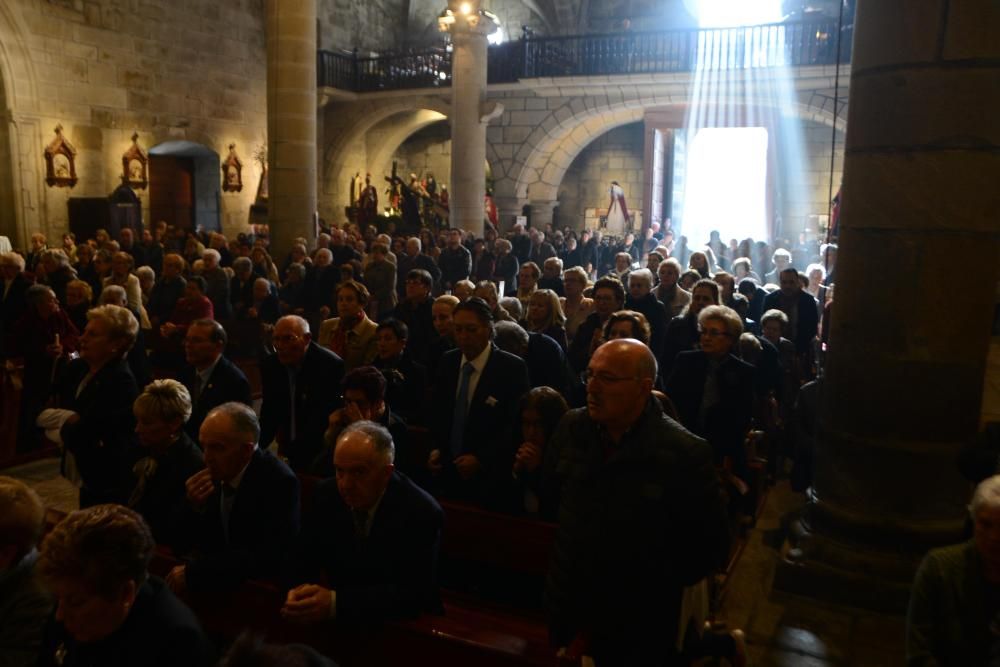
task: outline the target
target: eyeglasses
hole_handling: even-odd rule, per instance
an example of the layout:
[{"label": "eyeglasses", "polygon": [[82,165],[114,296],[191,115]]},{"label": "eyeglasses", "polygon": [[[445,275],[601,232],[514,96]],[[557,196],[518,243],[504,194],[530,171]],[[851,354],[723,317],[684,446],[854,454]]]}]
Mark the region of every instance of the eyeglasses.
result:
[{"label": "eyeglasses", "polygon": [[708,337],[712,338],[723,337],[728,337],[729,333],[725,331],[712,329],[699,329],[699,335]]},{"label": "eyeglasses", "polygon": [[595,372],[589,369],[584,372],[584,378],[586,383],[594,382],[598,384],[604,385],[634,380],[639,380],[643,378],[636,376],[627,376],[621,377],[602,372]]},{"label": "eyeglasses", "polygon": [[274,344],[288,344],[293,343],[299,340],[302,337],[298,335],[284,335],[282,336],[274,336],[272,340]]}]

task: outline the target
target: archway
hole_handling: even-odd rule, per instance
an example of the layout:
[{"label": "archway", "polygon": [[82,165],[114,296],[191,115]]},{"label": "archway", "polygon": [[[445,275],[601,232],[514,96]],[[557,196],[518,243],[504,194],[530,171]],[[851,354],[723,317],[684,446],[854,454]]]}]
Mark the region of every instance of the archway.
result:
[{"label": "archway", "polygon": [[219,155],[204,145],[188,141],[167,141],[149,149],[149,188],[150,224],[163,220],[174,226],[190,229],[200,228],[210,231],[221,230],[220,217],[220,164]]}]

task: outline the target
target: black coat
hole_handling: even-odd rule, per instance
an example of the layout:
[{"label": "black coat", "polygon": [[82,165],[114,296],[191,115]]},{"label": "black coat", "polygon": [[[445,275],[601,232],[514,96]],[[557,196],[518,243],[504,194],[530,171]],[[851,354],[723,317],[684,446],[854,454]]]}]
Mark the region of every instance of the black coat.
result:
[{"label": "black coat", "polygon": [[529,336],[529,342],[526,356],[524,360],[529,371],[530,384],[532,388],[545,386],[555,389],[569,401],[572,394],[572,388],[574,375],[563,350],[555,340],[545,334],[531,332]]},{"label": "black coat", "polygon": [[[787,332],[789,339],[793,337],[797,353],[804,354],[810,351],[812,342],[818,333],[819,315],[816,299],[804,291],[800,291],[797,296],[796,311],[796,330]],[[783,303],[782,292],[779,290],[768,295],[764,301],[763,311],[775,309],[781,310],[791,317],[789,310]]]},{"label": "black coat", "polygon": [[633,310],[644,315],[651,329],[651,334],[649,346],[655,355],[660,355],[663,349],[668,321],[667,309],[656,297],[652,291],[642,298],[637,300],[630,295],[626,296],[625,309]]},{"label": "black coat", "polygon": [[372,365],[381,371],[387,382],[386,401],[391,410],[401,416],[407,421],[413,423],[421,423],[425,422],[424,406],[428,384],[428,376],[426,367],[413,361],[409,354],[405,352],[402,356],[393,360],[384,360],[377,357]]},{"label": "black coat", "polygon": [[460,498],[485,502],[499,476],[509,476],[509,469],[514,453],[511,447],[511,429],[515,419],[518,401],[530,386],[526,364],[519,357],[502,351],[494,346],[483,370],[469,404],[460,454],[470,454],[478,457],[482,469],[477,476],[467,481],[459,479],[451,463],[455,455],[450,450],[451,432],[463,353],[458,349],[447,352],[442,359],[434,389],[432,405],[434,416],[432,423],[433,442],[441,450],[445,468],[441,476],[442,492]]},{"label": "black coat", "polygon": [[299,532],[299,481],[290,468],[268,451],[256,449],[238,488],[229,518],[228,530],[223,526],[221,509],[222,489],[218,486],[199,512],[188,507],[182,516],[179,551],[193,553],[193,558],[186,566],[186,584],[192,591],[233,588],[251,578],[274,578]]},{"label": "black coat", "polygon": [[[157,280],[151,292],[147,312],[150,319],[157,319],[161,324],[169,321],[177,302],[183,295],[186,285],[186,280],[180,277],[168,281],[163,278]],[[100,293],[95,290],[95,294]]]},{"label": "black coat", "polygon": [[643,660],[622,659],[609,664],[628,665],[665,664],[677,629],[682,588],[698,581],[723,564],[728,554],[729,533],[722,491],[707,444],[664,415],[657,401],[650,399],[641,416],[616,447],[609,446],[603,430],[590,419],[586,408],[567,412],[546,448],[543,471],[549,484],[555,487],[559,522],[545,592],[552,637],[563,647],[579,632],[590,630],[594,641],[620,642]]},{"label": "black coat", "polygon": [[342,500],[335,480],[331,479],[318,485],[293,558],[293,582],[318,582],[320,574],[325,575],[328,587],[336,591],[336,616],[338,621],[376,620],[416,616],[422,613],[438,613],[442,611],[437,582],[437,557],[444,514],[437,501],[398,471],[393,473],[372,520],[366,539],[356,535],[351,509]]},{"label": "black coat", "polygon": [[182,429],[179,439],[171,445],[163,455],[155,455],[145,452],[155,463],[155,471],[145,479],[144,486],[139,490],[140,476],[139,470],[144,466],[141,459],[133,469],[133,477],[137,485],[130,499],[132,508],[141,514],[149,525],[157,544],[172,545],[177,541],[178,521],[185,509],[186,497],[185,482],[204,467],[204,457],[201,450]]},{"label": "black coat", "polygon": [[195,399],[195,389],[197,374],[193,366],[187,365],[181,372],[179,379],[188,390],[192,398],[192,414],[183,428],[193,440],[198,441],[201,424],[212,409],[226,402],[235,401],[251,406],[252,400],[250,385],[243,371],[224,356],[220,357],[200,395]]},{"label": "black coat", "polygon": [[80,494],[82,506],[109,502],[126,503],[131,488],[131,466],[135,456],[135,421],[131,407],[138,394],[134,378],[125,360],[112,361],[99,370],[76,397],[76,390],[89,371],[89,367],[83,359],[77,359],[68,365],[60,394],[62,407],[76,412],[81,417],[76,424],[65,423],[61,430],[61,437],[67,450],[74,455],[83,483]]},{"label": "black coat", "polygon": [[294,470],[307,470],[323,446],[323,436],[327,428],[329,415],[342,405],[340,383],[345,371],[343,360],[331,351],[311,341],[307,350],[295,382],[295,438],[291,440],[291,399],[288,371],[274,353],[260,363],[263,397],[261,412],[261,445],[266,447],[277,437],[281,440],[282,450]]},{"label": "black coat", "polygon": [[708,410],[702,423],[700,413],[706,378],[709,368],[709,357],[702,351],[681,352],[675,360],[672,371],[665,384],[665,392],[674,404],[683,425],[692,432],[704,438],[712,445],[718,462],[725,456],[732,456],[738,465],[745,458],[743,445],[753,416],[755,374],[754,367],[731,355],[726,357],[716,371],[716,379],[718,390],[718,402]]},{"label": "black coat", "polygon": [[429,296],[426,300],[414,306],[410,301],[404,300],[397,304],[392,313],[394,318],[405,323],[410,331],[407,346],[409,353],[414,360],[423,365],[428,365],[430,361],[430,344],[439,337],[433,325],[432,307],[434,299]]},{"label": "black coat", "polygon": [[131,667],[139,664],[150,667],[199,667],[214,664],[213,647],[204,634],[194,613],[172,593],[159,578],[151,577],[139,587],[135,601],[124,623],[110,636],[98,642],[84,644],[76,642],[55,618],[51,619],[45,633],[42,650],[38,663],[38,667]]},{"label": "black coat", "polygon": [[664,379],[669,377],[677,355],[681,353],[693,350],[699,341],[697,318],[693,316],[679,315],[669,321],[666,330],[662,351],[657,351],[659,366],[659,375]]}]

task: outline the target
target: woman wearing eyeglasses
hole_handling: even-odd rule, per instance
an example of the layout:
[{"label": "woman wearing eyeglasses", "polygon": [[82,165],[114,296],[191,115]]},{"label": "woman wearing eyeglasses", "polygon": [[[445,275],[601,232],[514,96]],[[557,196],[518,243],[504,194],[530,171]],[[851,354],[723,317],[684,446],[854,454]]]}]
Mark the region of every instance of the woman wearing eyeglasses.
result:
[{"label": "woman wearing eyeglasses", "polygon": [[731,458],[733,473],[744,479],[747,465],[744,442],[751,423],[754,396],[753,383],[754,368],[732,354],[743,328],[741,317],[733,310],[725,306],[714,305],[703,308],[698,314],[700,349],[678,353],[665,386],[665,391],[675,404],[682,424],[690,431],[706,439],[713,448],[718,465],[727,457]]}]

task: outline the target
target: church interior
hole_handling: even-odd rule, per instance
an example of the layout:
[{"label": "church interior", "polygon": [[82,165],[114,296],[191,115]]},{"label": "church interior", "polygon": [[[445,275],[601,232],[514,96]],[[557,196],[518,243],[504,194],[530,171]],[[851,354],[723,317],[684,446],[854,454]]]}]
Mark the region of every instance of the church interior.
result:
[{"label": "church interior", "polygon": [[[705,665],[820,666],[986,664],[1000,652],[1000,127],[1000,6],[993,0],[62,0],[2,0],[0,12],[0,516],[0,567],[0,664],[94,664],[104,650],[122,665]],[[100,521],[130,526],[150,541],[124,590],[125,615],[101,633],[90,618],[115,616],[106,586],[74,531],[101,530]],[[154,658],[135,651],[184,641],[135,631],[145,595],[170,598],[211,645]],[[690,437],[712,457],[726,534],[718,563],[707,557],[710,501],[693,501],[695,463],[680,456],[656,478],[662,456],[678,457]],[[255,513],[258,541],[238,546],[234,520],[266,454],[273,485],[294,484],[294,506],[280,518],[276,489]],[[427,567],[437,581],[431,594],[402,580],[421,577],[416,533],[433,515],[439,523]],[[636,457],[649,427],[662,447],[624,483],[613,474],[621,449]],[[403,491],[412,495],[397,529],[412,553],[376,554]],[[24,574],[38,604],[32,627],[14,632]],[[323,582],[284,575],[327,549]],[[347,463],[358,440],[386,459],[374,472]],[[230,475],[225,450],[242,437],[252,445]],[[663,589],[665,615],[632,623]],[[223,362],[242,380],[227,394],[215,372]],[[592,548],[603,520],[622,541]],[[350,555],[324,511],[344,521]],[[182,475],[178,441],[198,464]],[[19,523],[29,513],[38,520],[27,543]],[[632,415],[620,434],[609,407]],[[116,562],[114,534],[97,561]],[[224,528],[201,541],[212,512]],[[667,582],[635,584],[645,567]],[[550,425],[545,399],[563,406]],[[633,352],[649,357],[625,376]],[[697,355],[708,368],[682,373]]]}]

